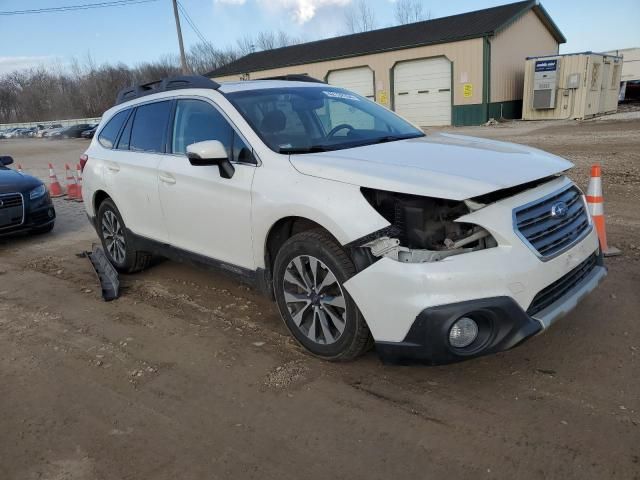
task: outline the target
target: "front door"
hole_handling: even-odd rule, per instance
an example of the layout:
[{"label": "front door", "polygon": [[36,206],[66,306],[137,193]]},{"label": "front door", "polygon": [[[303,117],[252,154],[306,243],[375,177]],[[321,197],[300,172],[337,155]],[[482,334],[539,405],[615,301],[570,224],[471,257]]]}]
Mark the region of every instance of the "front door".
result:
[{"label": "front door", "polygon": [[[251,188],[256,166],[249,147],[219,110],[207,101],[196,99],[181,99],[177,101],[172,131],[170,154],[163,157],[158,170],[160,198],[170,242],[173,246],[217,260],[253,270],[255,266],[253,259],[251,220]],[[229,179],[220,177],[218,166],[192,166],[186,156],[186,146],[205,140],[218,140],[224,145],[235,168],[235,174]]]}]

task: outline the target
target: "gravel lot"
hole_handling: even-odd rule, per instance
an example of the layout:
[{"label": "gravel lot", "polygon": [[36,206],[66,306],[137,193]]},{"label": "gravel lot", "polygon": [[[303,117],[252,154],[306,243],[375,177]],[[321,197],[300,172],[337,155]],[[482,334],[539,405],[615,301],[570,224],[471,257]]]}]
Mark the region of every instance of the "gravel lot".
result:
[{"label": "gravel lot", "polygon": [[[608,260],[611,274],[602,287],[548,332],[507,353],[446,367],[384,367],[373,353],[349,364],[328,364],[306,356],[290,339],[273,305],[252,290],[221,275],[166,261],[138,275],[123,277],[124,295],[115,302],[103,303],[88,260],[75,256],[98,239],[85,220],[82,205],[56,199],[59,218],[52,235],[0,239],[0,479],[316,479],[439,478],[640,479],[640,294],[640,120],[507,124],[451,130],[461,133],[530,144],[565,156],[577,164],[570,175],[585,188],[591,163],[603,163],[609,242],[623,250],[624,256]],[[0,140],[0,153],[13,155],[26,171],[46,179],[48,161],[54,163],[61,178],[65,161],[74,166],[87,143],[81,140],[55,141],[33,140]]]}]

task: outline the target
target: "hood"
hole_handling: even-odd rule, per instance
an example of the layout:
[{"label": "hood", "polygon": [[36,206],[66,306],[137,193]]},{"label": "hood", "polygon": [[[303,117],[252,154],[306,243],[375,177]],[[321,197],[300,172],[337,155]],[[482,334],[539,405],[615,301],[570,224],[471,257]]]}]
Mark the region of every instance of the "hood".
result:
[{"label": "hood", "polygon": [[291,163],[300,173],[375,189],[454,200],[463,200],[526,183],[562,172],[572,167],[572,163],[562,158],[531,147],[510,143],[452,134],[431,134],[424,137],[335,151],[290,156]]},{"label": "hood", "polygon": [[19,192],[24,193],[39,186],[42,182],[38,179],[34,177],[20,173],[14,170],[4,167],[0,167],[0,194]]}]

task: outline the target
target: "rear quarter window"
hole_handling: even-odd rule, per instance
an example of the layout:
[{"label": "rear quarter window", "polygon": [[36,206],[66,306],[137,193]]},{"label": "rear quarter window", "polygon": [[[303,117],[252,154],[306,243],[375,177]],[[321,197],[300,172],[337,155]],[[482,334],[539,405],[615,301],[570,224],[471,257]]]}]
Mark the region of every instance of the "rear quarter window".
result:
[{"label": "rear quarter window", "polygon": [[127,109],[117,113],[109,120],[98,136],[98,141],[103,147],[111,149],[113,147],[119,132],[126,119],[131,109]]}]

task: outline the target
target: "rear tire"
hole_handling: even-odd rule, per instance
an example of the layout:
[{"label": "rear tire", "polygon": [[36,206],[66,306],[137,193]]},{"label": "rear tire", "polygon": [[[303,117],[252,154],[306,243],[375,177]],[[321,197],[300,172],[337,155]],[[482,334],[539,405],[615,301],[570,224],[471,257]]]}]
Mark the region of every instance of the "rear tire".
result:
[{"label": "rear tire", "polygon": [[333,361],[348,361],[360,356],[371,347],[369,328],[356,305],[343,286],[346,281],[356,273],[355,266],[343,248],[326,232],[318,229],[299,233],[287,240],[279,250],[274,263],[274,288],[276,300],[283,320],[296,340],[312,354],[323,359]]},{"label": "rear tire", "polygon": [[134,239],[126,227],[118,210],[114,202],[110,199],[105,199],[100,205],[97,216],[97,231],[107,257],[114,267],[121,273],[135,273],[143,270],[148,267],[152,259],[152,255],[148,252],[136,250]]}]

